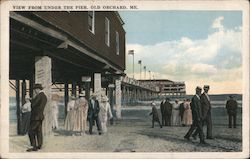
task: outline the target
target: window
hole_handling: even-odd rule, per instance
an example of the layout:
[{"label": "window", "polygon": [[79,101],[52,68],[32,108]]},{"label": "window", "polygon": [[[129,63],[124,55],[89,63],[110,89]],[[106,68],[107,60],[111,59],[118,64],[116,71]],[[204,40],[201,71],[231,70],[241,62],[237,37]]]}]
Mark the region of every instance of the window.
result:
[{"label": "window", "polygon": [[95,12],[93,11],[88,11],[88,25],[89,31],[93,33],[94,35],[95,27],[95,22],[94,24],[95,20]]},{"label": "window", "polygon": [[119,34],[116,30],[116,54],[119,55]]},{"label": "window", "polygon": [[105,42],[107,46],[110,46],[110,28],[109,19],[107,18],[105,18]]}]

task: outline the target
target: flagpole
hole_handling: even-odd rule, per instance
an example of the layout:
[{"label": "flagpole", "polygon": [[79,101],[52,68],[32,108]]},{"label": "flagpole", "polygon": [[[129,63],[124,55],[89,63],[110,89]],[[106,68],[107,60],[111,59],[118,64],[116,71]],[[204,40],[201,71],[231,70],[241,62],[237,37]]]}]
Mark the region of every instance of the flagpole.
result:
[{"label": "flagpole", "polygon": [[128,55],[133,55],[133,80],[134,78],[134,50],[129,50],[128,53]]}]

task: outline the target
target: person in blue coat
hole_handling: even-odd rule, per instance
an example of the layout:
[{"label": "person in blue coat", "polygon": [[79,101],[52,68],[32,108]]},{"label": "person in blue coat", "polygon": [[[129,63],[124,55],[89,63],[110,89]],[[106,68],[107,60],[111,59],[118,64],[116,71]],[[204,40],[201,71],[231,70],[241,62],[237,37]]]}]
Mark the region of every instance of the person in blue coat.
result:
[{"label": "person in blue coat", "polygon": [[97,95],[93,94],[90,99],[89,102],[88,114],[87,118],[89,122],[89,133],[92,134],[94,133],[92,131],[94,123],[96,123],[97,127],[97,129],[100,136],[102,132],[102,130],[101,123],[99,118],[99,114],[100,110],[99,102],[96,98],[96,96]]}]

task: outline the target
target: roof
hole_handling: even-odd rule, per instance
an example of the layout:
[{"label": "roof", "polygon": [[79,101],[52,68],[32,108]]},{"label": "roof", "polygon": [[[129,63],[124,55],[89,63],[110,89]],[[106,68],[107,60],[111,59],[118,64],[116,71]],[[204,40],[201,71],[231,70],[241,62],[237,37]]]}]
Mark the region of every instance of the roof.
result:
[{"label": "roof", "polygon": [[115,13],[121,24],[122,25],[124,25],[125,24],[120,15],[116,10]]}]

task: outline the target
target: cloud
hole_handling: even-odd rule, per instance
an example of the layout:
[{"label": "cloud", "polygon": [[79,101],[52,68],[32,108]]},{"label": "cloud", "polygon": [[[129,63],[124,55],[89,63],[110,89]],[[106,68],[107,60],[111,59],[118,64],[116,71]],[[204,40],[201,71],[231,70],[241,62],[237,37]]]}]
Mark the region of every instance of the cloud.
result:
[{"label": "cloud", "polygon": [[[127,50],[131,49],[135,50],[135,73],[139,74],[139,66],[137,63],[138,60],[142,60],[142,67],[147,65],[147,70],[151,70],[155,75],[155,77],[162,79],[168,79],[178,81],[186,81],[189,83],[192,81],[201,81],[205,83],[212,82],[210,83],[241,81],[242,79],[242,30],[240,26],[232,29],[225,28],[222,24],[224,17],[217,17],[212,24],[212,28],[217,28],[219,29],[210,34],[204,39],[191,39],[187,37],[183,37],[178,40],[161,42],[154,45],[127,44]],[[131,73],[132,63],[132,58],[127,56],[127,68],[126,73]]]},{"label": "cloud", "polygon": [[212,28],[218,29],[222,29],[225,27],[222,25],[222,21],[225,19],[223,18],[225,17],[221,16],[217,18],[213,21]]}]

